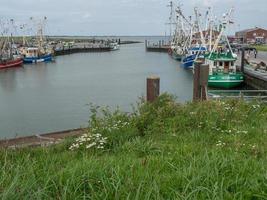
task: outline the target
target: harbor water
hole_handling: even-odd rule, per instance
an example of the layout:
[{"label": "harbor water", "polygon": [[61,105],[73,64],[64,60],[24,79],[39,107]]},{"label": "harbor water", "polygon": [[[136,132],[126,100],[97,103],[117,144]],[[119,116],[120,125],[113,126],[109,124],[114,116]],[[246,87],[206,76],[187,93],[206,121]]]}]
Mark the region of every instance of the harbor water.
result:
[{"label": "harbor water", "polygon": [[[180,67],[178,62],[174,60],[165,53],[160,53],[146,52],[143,43],[122,46],[119,51],[96,53],[81,53],[57,57],[55,62],[49,63],[42,63],[34,65],[25,65],[20,68],[8,69],[0,71],[0,139],[18,137],[77,128],[82,127],[86,127],[90,115],[88,103],[93,103],[102,106],[119,107],[126,112],[130,112],[132,105],[136,103],[140,97],[146,95],[146,78],[151,75],[158,75],[161,79],[161,93],[166,92],[176,95],[178,101],[183,102],[188,101],[192,99],[192,72],[184,70]],[[147,38],[137,38],[143,41]]]}]

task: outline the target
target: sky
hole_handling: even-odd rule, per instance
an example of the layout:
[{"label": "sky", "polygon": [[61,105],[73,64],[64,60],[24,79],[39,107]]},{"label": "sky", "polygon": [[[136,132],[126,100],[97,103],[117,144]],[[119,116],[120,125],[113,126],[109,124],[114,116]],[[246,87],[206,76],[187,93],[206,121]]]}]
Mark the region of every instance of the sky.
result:
[{"label": "sky", "polygon": [[[17,24],[30,23],[28,18],[33,17],[37,19],[46,16],[48,20],[47,21],[46,34],[53,35],[80,35],[84,36],[91,35],[133,35],[163,35],[169,30],[166,25],[169,15],[169,9],[167,6],[170,0],[0,0],[0,19],[14,19]],[[218,17],[225,13],[232,7],[234,7],[234,17],[235,23],[231,28],[231,32],[243,29],[257,27],[267,28],[266,12],[267,10],[267,0],[179,0],[175,0],[174,3],[180,3],[186,16],[192,15],[194,6],[197,7],[204,12],[208,6],[212,6],[215,12]]]}]

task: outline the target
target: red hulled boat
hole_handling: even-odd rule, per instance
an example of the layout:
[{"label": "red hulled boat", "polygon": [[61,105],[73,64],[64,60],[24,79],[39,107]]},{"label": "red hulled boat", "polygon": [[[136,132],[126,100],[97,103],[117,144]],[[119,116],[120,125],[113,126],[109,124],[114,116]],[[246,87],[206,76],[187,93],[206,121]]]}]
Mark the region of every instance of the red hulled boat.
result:
[{"label": "red hulled boat", "polygon": [[21,66],[23,62],[23,59],[21,58],[13,58],[15,59],[5,60],[0,60],[0,69],[8,68],[17,67]]}]

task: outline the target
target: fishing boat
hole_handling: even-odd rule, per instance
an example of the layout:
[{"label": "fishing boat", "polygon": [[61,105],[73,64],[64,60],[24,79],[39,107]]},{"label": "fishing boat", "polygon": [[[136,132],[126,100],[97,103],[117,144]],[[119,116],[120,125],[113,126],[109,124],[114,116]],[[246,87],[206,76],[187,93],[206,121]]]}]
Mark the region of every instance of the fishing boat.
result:
[{"label": "fishing boat", "polygon": [[194,65],[194,63],[197,59],[203,57],[203,59],[205,54],[207,50],[207,48],[205,47],[193,47],[189,49],[187,54],[182,58],[182,60],[181,64],[183,68],[188,69],[193,69]]},{"label": "fishing boat", "polygon": [[0,61],[0,69],[9,68],[16,67],[20,67],[23,63],[23,62],[22,58],[18,57],[19,58],[12,58],[14,57],[6,59],[1,58]]},{"label": "fishing boat", "polygon": [[[186,20],[189,27],[190,27],[189,34],[186,38],[185,47],[184,46],[185,52],[181,62],[181,66],[186,69],[193,69],[194,67],[194,63],[197,59],[201,58],[205,58],[204,57],[208,50],[206,41],[201,27],[200,16],[202,15],[198,12],[197,8],[194,9],[195,13],[195,18],[196,18],[194,23],[191,22],[191,19],[187,20]],[[185,19],[184,15],[183,18]]]},{"label": "fishing boat", "polygon": [[172,49],[171,54],[172,58],[178,61],[181,61],[182,59],[183,54],[182,51],[176,50],[177,49]]},{"label": "fishing boat", "polygon": [[51,53],[43,52],[37,47],[28,47],[23,50],[22,52],[23,56],[24,54],[23,61],[25,64],[37,63],[44,62],[48,62],[52,61],[52,55]]},{"label": "fishing boat", "polygon": [[[17,49],[14,43],[12,34],[10,35],[4,35],[2,32],[2,36],[0,39],[0,69],[8,68],[17,67],[21,66],[23,62],[22,58],[18,55],[17,54]],[[7,30],[6,28],[5,33],[8,34],[8,29]]]},{"label": "fishing boat", "polygon": [[244,81],[244,77],[243,73],[237,72],[236,67],[237,56],[231,53],[232,52],[221,53],[217,52],[213,52],[213,53],[208,54],[205,56],[205,60],[206,64],[209,64],[209,75],[208,84],[210,87],[219,88],[224,88],[228,89],[240,86]]},{"label": "fishing boat", "polygon": [[111,42],[109,45],[112,51],[115,51],[120,49],[120,45],[116,42]]},{"label": "fishing boat", "polygon": [[23,57],[23,62],[26,64],[30,64],[44,62],[49,62],[53,60],[53,56],[52,55],[53,51],[52,49],[46,41],[46,40],[43,34],[44,25],[47,18],[45,17],[43,21],[41,21],[37,24],[38,28],[37,34],[36,38],[37,44],[27,45],[29,46],[23,46],[20,50],[20,52]]},{"label": "fishing boat", "polygon": [[182,12],[180,5],[177,6],[175,10],[176,14],[175,19],[173,19],[173,14],[174,10],[173,9],[174,3],[172,2],[168,5],[171,9],[170,16],[169,18],[170,22],[166,24],[170,25],[170,32],[171,30],[172,25],[175,25],[175,29],[173,35],[171,33],[170,38],[172,39],[169,51],[168,52],[171,57],[172,55],[172,58],[178,61],[181,61],[185,53],[186,49],[186,44],[188,41],[188,35],[189,35],[187,27],[190,23],[185,17]]},{"label": "fishing boat", "polygon": [[174,60],[181,61],[184,54],[184,51],[182,47],[177,43],[172,42],[171,47],[168,52],[169,54]]},{"label": "fishing boat", "polygon": [[[229,13],[225,15],[220,26],[221,30],[214,44],[213,50],[205,55],[205,63],[209,65],[209,74],[208,85],[211,87],[220,88],[224,88],[228,89],[240,86],[244,81],[244,74],[237,71],[236,67],[237,55],[233,53],[232,49],[225,31],[231,22],[230,17],[234,9],[231,9]],[[226,44],[224,47],[218,44],[222,42]]]}]

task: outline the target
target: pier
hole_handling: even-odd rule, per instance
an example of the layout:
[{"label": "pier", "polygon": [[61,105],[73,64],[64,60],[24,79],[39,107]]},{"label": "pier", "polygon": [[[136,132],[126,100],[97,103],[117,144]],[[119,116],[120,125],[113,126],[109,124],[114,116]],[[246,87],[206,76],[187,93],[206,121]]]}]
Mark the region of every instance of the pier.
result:
[{"label": "pier", "polygon": [[261,90],[265,89],[266,91],[267,89],[267,72],[265,72],[255,71],[254,69],[247,67],[246,66],[244,70],[245,78],[246,83],[254,88]]},{"label": "pier", "polygon": [[167,43],[163,40],[162,40],[157,43],[152,43],[152,44],[146,40],[145,43],[146,51],[151,52],[162,52],[167,53],[169,51],[170,47],[170,45],[169,44],[165,44]]},{"label": "pier", "polygon": [[247,53],[247,51],[245,48],[241,53],[238,58],[239,66],[239,70],[243,72],[245,76],[245,80],[246,84],[250,86],[259,90],[267,90],[267,57],[266,53],[262,52],[257,52],[254,57],[250,57],[250,49]]}]

